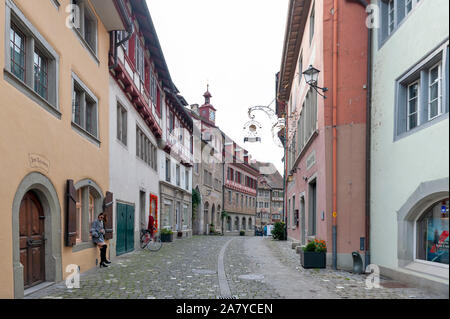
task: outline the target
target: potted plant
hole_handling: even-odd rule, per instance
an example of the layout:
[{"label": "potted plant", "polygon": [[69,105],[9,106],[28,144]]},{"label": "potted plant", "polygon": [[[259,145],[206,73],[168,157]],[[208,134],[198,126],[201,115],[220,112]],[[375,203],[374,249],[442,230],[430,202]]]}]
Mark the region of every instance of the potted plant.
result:
[{"label": "potted plant", "polygon": [[240,236],[245,236],[245,231],[243,230],[240,231]]},{"label": "potted plant", "polygon": [[215,226],[216,225],[212,224],[210,226],[210,232],[209,233],[213,235],[215,234]]},{"label": "potted plant", "polygon": [[172,242],[173,240],[173,233],[171,229],[169,229],[165,228],[161,230],[161,241],[164,242]]},{"label": "potted plant", "polygon": [[325,241],[316,239],[314,241],[310,241],[300,252],[301,260],[301,264],[303,268],[326,268],[326,252],[327,250]]}]

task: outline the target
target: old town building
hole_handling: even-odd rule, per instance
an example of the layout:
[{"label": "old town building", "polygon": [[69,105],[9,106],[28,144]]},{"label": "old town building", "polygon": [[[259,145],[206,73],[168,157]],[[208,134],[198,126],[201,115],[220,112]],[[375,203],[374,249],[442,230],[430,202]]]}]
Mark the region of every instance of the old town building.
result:
[{"label": "old town building", "polygon": [[111,67],[110,86],[110,157],[110,188],[114,195],[113,209],[114,213],[114,235],[111,245],[113,255],[119,255],[138,249],[141,229],[147,229],[150,212],[158,225],[160,220],[159,203],[158,145],[158,141],[162,136],[162,109],[164,97],[164,87],[170,87],[171,84],[165,64],[160,62],[164,59],[150,15],[145,2],[131,1],[124,1],[126,5],[130,27],[125,31],[114,32],[114,37],[111,43],[110,54],[111,58],[109,62]]},{"label": "old town building", "polygon": [[195,210],[193,208],[193,228],[194,234],[198,234],[223,233],[222,219],[223,203],[223,177],[224,171],[223,154],[223,138],[222,133],[219,128],[215,125],[216,115],[216,110],[210,100],[212,96],[208,88],[204,95],[205,101],[201,107],[195,104],[191,106],[190,114],[193,118],[194,124],[194,153],[193,188],[200,198],[200,201]]},{"label": "old town building", "polygon": [[269,163],[264,163],[256,161],[253,165],[259,169],[257,198],[256,226],[260,228],[268,224],[273,224],[282,221],[284,196],[283,185],[283,178],[273,164]]},{"label": "old town building", "polygon": [[[67,265],[76,264],[81,273],[95,266],[99,256],[98,248],[91,243],[90,224],[103,209],[108,212],[106,240],[112,238],[112,213],[109,204],[111,200],[109,173],[109,82],[108,58],[111,30],[126,30],[126,15],[123,0],[38,1],[18,0],[7,0],[0,3],[0,16],[2,47],[0,54],[1,68],[3,75],[0,81],[0,92],[1,100],[0,117],[7,120],[0,126],[0,171],[1,225],[0,298],[20,298],[34,290],[65,278],[74,271],[66,269]],[[70,15],[65,10],[70,3],[80,10],[69,9]]]},{"label": "old town building", "polygon": [[192,177],[193,155],[193,121],[186,108],[188,104],[171,81],[169,76],[170,86],[164,88],[165,98],[162,107],[162,125],[163,135],[158,141],[158,154],[161,213],[159,227],[172,230],[175,233],[177,238],[182,238],[192,236]]},{"label": "old town building", "polygon": [[[352,252],[359,252],[364,260],[366,233],[365,229],[366,217],[365,197],[366,165],[366,130],[367,40],[365,8],[358,3],[345,0],[304,1],[290,0],[282,60],[277,87],[278,114],[286,118],[286,134],[282,137],[285,144],[286,208],[286,221],[289,238],[304,245],[308,240],[317,239],[325,240],[327,245],[327,264],[337,268],[352,269]],[[311,72],[312,78],[304,79],[304,71]]]},{"label": "old town building", "polygon": [[259,173],[258,169],[253,166],[250,154],[236,143],[230,138],[224,134],[224,155],[225,159],[224,170],[224,186],[223,190],[224,194],[224,209],[226,217],[224,223],[225,235],[235,235],[243,231],[247,234],[254,235],[256,213],[257,180]]},{"label": "old town building", "polygon": [[380,6],[380,28],[372,30],[372,93],[370,205],[370,233],[371,263],[379,266],[382,275],[439,291],[449,296],[449,217],[448,213],[449,199],[449,2],[444,0],[424,1],[391,0],[375,2]]}]

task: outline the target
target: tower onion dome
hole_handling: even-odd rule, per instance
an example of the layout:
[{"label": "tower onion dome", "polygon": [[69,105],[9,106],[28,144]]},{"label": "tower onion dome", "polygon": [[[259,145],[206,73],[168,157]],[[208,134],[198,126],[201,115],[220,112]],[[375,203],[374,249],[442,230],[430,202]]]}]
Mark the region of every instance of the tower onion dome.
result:
[{"label": "tower onion dome", "polygon": [[209,83],[207,86],[207,90],[204,94],[203,97],[204,95],[205,101],[205,105],[211,104],[210,103],[210,99],[212,96],[210,92],[209,91]]}]

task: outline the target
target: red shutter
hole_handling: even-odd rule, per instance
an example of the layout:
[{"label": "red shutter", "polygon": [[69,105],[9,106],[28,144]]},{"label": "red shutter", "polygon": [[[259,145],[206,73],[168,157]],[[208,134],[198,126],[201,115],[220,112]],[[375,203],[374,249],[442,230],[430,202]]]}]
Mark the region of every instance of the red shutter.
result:
[{"label": "red shutter", "polygon": [[145,59],[145,87],[149,93],[151,89],[150,86],[151,72],[149,60]]},{"label": "red shutter", "polygon": [[132,62],[135,67],[136,65],[135,53],[136,43],[135,45],[136,37],[136,33],[134,33],[130,39],[129,38],[128,45],[129,49],[128,56]]},{"label": "red shutter", "polygon": [[66,233],[65,240],[66,246],[74,246],[76,243],[76,239],[77,235],[76,230],[77,225],[76,216],[76,191],[73,180],[67,180],[66,197]]},{"label": "red shutter", "polygon": [[161,111],[161,96],[159,88],[157,90],[157,97],[156,110],[158,114],[159,118],[160,117]]},{"label": "red shutter", "polygon": [[113,238],[113,220],[112,222],[113,216],[113,193],[109,192],[106,192],[106,195],[104,199],[103,206],[103,211],[106,215],[106,222],[104,226],[105,230],[105,234],[104,236],[105,240],[108,240]]}]

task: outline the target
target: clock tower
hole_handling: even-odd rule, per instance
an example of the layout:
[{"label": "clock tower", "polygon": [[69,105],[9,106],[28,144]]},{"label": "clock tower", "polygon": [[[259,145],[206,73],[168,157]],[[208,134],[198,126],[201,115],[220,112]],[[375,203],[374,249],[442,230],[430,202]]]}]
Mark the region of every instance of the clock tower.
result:
[{"label": "clock tower", "polygon": [[214,124],[215,126],[215,120],[216,112],[217,110],[211,105],[210,100],[212,96],[210,92],[209,91],[209,85],[207,85],[207,90],[204,94],[205,102],[199,109],[200,116],[206,120]]}]

